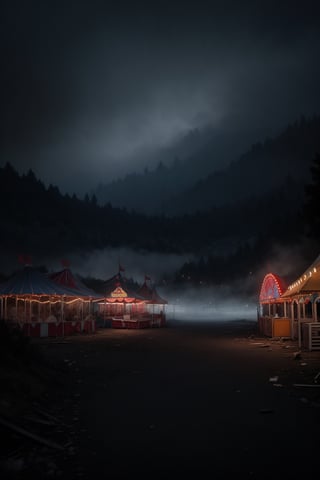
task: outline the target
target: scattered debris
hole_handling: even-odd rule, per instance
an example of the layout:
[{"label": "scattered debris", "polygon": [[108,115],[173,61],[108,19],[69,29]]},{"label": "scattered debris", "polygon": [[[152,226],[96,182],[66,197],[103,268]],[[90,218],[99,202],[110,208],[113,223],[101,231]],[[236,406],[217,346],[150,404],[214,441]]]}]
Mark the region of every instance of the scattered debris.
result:
[{"label": "scattered debris", "polygon": [[58,450],[63,450],[63,447],[55,443],[29,431],[5,419],[1,418],[0,419],[0,424],[5,427],[9,429],[22,436],[27,437],[36,442],[44,445],[50,448]]},{"label": "scattered debris", "polygon": [[36,409],[37,413],[42,415],[47,418],[52,420],[57,424],[66,426],[67,425],[63,423],[60,418],[58,418],[47,411],[36,402],[33,402],[33,404]]},{"label": "scattered debris", "polygon": [[278,376],[273,376],[275,377],[270,377],[269,380],[271,382],[277,382],[279,378]]},{"label": "scattered debris", "polygon": [[320,372],[319,372],[315,375],[314,380],[314,382],[317,383],[318,381],[319,376],[320,378]]},{"label": "scattered debris", "polygon": [[293,384],[294,387],[311,387],[316,388],[318,387],[319,389],[320,385],[310,384]]},{"label": "scattered debris", "polygon": [[50,426],[55,426],[56,424],[57,423],[49,420],[47,420],[41,419],[36,417],[32,415],[25,415],[23,418],[32,422],[43,425]]}]

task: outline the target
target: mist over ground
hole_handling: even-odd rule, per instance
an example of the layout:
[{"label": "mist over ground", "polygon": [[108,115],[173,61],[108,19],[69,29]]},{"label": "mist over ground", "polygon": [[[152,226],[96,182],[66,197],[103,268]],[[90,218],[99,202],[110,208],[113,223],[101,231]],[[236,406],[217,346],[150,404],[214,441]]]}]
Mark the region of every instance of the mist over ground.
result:
[{"label": "mist over ground", "polygon": [[[146,276],[149,277],[148,283],[155,286],[159,295],[168,301],[165,309],[169,321],[205,322],[239,320],[255,321],[257,317],[257,310],[262,282],[265,275],[271,272],[278,275],[286,280],[287,285],[296,279],[309,265],[305,257],[305,245],[301,243],[289,248],[274,243],[271,255],[266,256],[265,262],[256,269],[251,271],[249,264],[246,272],[240,272],[236,279],[231,277],[227,284],[219,284],[216,278],[211,284],[204,281],[197,284],[191,280],[177,280],[177,274],[185,262],[198,261],[195,254],[186,254],[182,255],[153,252],[137,251],[127,248],[108,248],[101,250],[85,251],[81,253],[70,252],[62,258],[52,255],[41,256],[32,258],[33,266],[45,266],[50,273],[64,269],[63,261],[67,260],[72,273],[80,275],[84,279],[95,279],[106,280],[118,273],[120,264],[124,270],[122,274],[140,284],[144,282]],[[1,256],[1,273],[9,275],[22,267],[16,258]],[[315,260],[312,256],[310,263]]]},{"label": "mist over ground", "polygon": [[228,305],[228,300],[225,305],[213,306],[203,305],[198,303],[177,305],[175,304],[169,304],[166,308],[166,316],[168,321],[189,322],[195,323],[199,322],[203,323],[204,322],[208,323],[213,322],[230,321],[234,320],[253,321],[257,321],[257,309],[255,305],[236,303]]},{"label": "mist over ground", "polygon": [[172,290],[161,287],[157,288],[160,295],[167,299],[169,303],[165,308],[168,320],[182,321],[201,322],[240,320],[248,320],[253,321],[257,319],[257,312],[258,298],[253,295],[247,297],[242,295],[237,290],[236,285],[222,286],[210,286],[199,288],[183,288]]}]

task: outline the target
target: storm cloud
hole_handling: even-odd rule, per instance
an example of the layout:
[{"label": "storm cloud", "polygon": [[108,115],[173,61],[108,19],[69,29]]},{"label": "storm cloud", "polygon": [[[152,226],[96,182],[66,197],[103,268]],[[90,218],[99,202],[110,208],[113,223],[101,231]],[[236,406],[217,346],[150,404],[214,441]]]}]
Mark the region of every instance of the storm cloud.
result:
[{"label": "storm cloud", "polygon": [[320,107],[318,51],[320,41],[318,23],[319,7],[313,2],[189,2],[108,2],[96,1],[40,2],[5,1],[1,18],[1,46],[2,54],[1,163],[10,162],[21,172],[31,168],[44,182],[57,184],[63,190],[80,193],[87,191],[101,180],[106,181],[151,164],[157,152],[173,143],[177,137],[191,130],[209,125],[217,132],[241,132],[254,142],[274,133],[301,115],[319,114]]}]

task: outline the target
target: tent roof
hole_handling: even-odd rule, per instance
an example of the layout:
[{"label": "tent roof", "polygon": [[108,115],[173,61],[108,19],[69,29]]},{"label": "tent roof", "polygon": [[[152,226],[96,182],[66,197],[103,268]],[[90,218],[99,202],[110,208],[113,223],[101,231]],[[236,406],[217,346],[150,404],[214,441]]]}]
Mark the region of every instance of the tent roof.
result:
[{"label": "tent roof", "polygon": [[80,297],[79,292],[74,289],[55,283],[44,274],[30,266],[26,266],[21,270],[20,270],[5,282],[0,285],[0,295],[54,295],[61,296],[63,295],[71,297]]},{"label": "tent roof", "polygon": [[153,304],[168,304],[167,300],[163,299],[157,292],[155,287],[154,286],[152,287],[148,286],[146,282],[145,281],[138,291],[138,294],[142,296],[143,298],[147,300],[148,303]]},{"label": "tent roof", "polygon": [[78,276],[73,274],[69,268],[64,268],[63,270],[49,274],[49,278],[54,282],[59,285],[67,287],[72,289],[78,291],[78,295],[97,298],[101,298],[101,295],[99,295],[91,289],[84,285]]},{"label": "tent roof", "polygon": [[285,298],[301,294],[308,294],[316,292],[320,292],[320,254],[316,259],[303,274],[294,281],[287,289],[282,296]]},{"label": "tent roof", "polygon": [[[127,279],[120,272],[107,280],[104,285],[104,294],[105,298],[109,298],[115,301],[116,289],[122,289],[122,290],[126,296],[122,298],[126,298],[127,303],[129,298],[134,302],[144,301],[145,300],[138,292],[134,291]],[[123,301],[119,295],[117,301]]]}]

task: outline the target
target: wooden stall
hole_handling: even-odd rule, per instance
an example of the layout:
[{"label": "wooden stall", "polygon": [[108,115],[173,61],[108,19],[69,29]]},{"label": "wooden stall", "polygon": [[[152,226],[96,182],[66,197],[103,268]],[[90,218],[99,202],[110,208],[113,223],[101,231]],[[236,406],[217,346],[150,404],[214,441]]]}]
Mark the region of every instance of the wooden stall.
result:
[{"label": "wooden stall", "polygon": [[291,329],[290,320],[287,315],[286,303],[282,299],[282,294],[285,289],[285,284],[284,280],[274,273],[268,273],[264,278],[260,289],[258,315],[258,328],[261,333],[269,337],[291,337]]},{"label": "wooden stall", "polygon": [[129,282],[120,270],[118,273],[105,282],[104,299],[98,301],[100,315],[103,319],[103,324],[115,328],[140,328],[163,327],[166,323],[166,317],[165,306],[168,302],[159,295],[154,287],[148,285],[146,279],[144,283],[141,287],[135,288],[133,284]]},{"label": "wooden stall", "polygon": [[320,254],[313,263],[293,282],[286,288],[284,288],[284,283],[277,275],[269,273],[264,278],[260,292],[258,314],[258,325],[261,333],[271,337],[278,336],[284,337],[289,336],[293,339],[297,339],[299,347],[304,347],[310,350],[320,349],[319,343],[320,307]]}]

